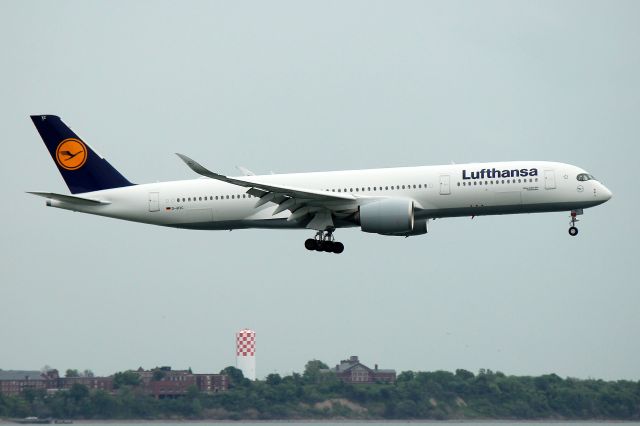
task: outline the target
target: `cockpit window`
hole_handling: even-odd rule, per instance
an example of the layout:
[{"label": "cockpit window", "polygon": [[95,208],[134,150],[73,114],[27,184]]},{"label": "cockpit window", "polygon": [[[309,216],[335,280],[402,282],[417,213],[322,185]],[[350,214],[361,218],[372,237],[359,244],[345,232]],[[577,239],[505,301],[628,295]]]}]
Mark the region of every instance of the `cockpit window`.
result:
[{"label": "cockpit window", "polygon": [[589,174],[585,173],[582,173],[577,175],[577,180],[580,181],[596,180],[595,177]]}]

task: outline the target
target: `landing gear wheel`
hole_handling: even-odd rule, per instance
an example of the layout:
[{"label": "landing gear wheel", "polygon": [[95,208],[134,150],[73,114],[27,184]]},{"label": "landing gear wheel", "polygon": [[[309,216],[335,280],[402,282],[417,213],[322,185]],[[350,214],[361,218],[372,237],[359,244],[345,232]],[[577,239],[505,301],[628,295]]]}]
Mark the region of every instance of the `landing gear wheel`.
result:
[{"label": "landing gear wheel", "polygon": [[570,213],[571,220],[570,221],[570,227],[568,231],[571,236],[576,236],[578,233],[578,228],[575,226],[578,221],[577,217],[578,215],[582,215],[583,213],[582,209],[578,209],[576,210],[572,210]]},{"label": "landing gear wheel", "polygon": [[312,251],[318,250],[317,249],[318,246],[316,240],[312,239],[307,239],[304,244],[306,249]]},{"label": "landing gear wheel", "polygon": [[340,254],[344,251],[344,245],[341,243],[334,240],[333,233],[334,229],[333,228],[323,231],[318,231],[313,239],[307,239],[304,244],[306,249],[311,251],[315,251]]}]

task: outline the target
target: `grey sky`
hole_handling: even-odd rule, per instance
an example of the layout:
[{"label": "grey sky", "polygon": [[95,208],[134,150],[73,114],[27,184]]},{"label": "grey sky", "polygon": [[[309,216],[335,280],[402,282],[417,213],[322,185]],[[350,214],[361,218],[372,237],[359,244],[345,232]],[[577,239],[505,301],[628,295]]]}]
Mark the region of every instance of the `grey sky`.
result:
[{"label": "grey sky", "polygon": [[[382,368],[424,370],[489,368],[511,374],[557,373],[563,376],[640,379],[640,323],[636,211],[640,210],[636,178],[640,127],[640,3],[632,1],[252,2],[169,2],[1,1],[0,6],[0,109],[3,134],[0,183],[4,200],[0,248],[0,369],[90,368],[100,375],[140,366],[172,365],[205,373],[234,364],[233,333],[242,326],[257,330],[257,376],[301,370],[313,357],[332,364],[353,353]],[[614,192],[614,199],[584,213],[578,238],[568,237],[568,213],[436,220],[427,235],[408,239],[367,235],[355,229],[337,232],[347,249],[342,256],[306,252],[302,243],[311,231],[262,231],[205,232],[167,229],[45,208],[43,200],[23,193],[28,190],[68,192],[28,116],[56,113],[134,183],[197,177],[172,153],[183,152],[211,169],[233,175],[241,164],[259,173],[307,171],[523,159],[561,161],[586,168]]]}]

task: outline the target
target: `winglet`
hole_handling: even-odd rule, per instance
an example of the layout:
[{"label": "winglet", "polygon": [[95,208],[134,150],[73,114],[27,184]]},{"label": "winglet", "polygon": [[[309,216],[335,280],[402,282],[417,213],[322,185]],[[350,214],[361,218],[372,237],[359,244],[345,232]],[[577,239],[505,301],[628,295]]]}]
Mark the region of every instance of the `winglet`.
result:
[{"label": "winglet", "polygon": [[175,154],[190,168],[196,173],[204,176],[208,176],[211,174],[215,174],[204,167],[194,160],[187,156],[179,153]]},{"label": "winglet", "polygon": [[203,176],[218,180],[232,184],[244,187],[253,187],[254,185],[250,182],[239,179],[234,178],[230,178],[224,175],[213,172],[208,169],[189,157],[180,153],[176,153],[177,156],[184,161],[186,165],[196,173]]},{"label": "winglet", "polygon": [[243,166],[236,166],[237,169],[245,176],[255,176],[255,173]]}]

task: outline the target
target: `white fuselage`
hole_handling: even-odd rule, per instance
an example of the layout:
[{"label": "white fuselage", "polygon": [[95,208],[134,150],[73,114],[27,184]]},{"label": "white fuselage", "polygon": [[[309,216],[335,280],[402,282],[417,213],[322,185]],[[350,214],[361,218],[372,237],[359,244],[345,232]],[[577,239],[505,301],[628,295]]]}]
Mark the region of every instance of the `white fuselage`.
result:
[{"label": "white fuselage", "polygon": [[[402,198],[414,201],[416,219],[424,219],[461,216],[562,211],[587,208],[603,203],[611,197],[611,192],[597,180],[579,181],[575,177],[585,171],[569,164],[535,161],[488,163],[341,171],[253,176],[244,176],[243,180],[352,195],[367,202],[380,198]],[[295,221],[287,221],[290,211],[273,214],[277,206],[270,202],[255,208],[257,198],[246,194],[246,188],[208,178],[144,184],[87,193],[82,196],[104,200],[110,204],[87,206],[50,199],[47,205],[104,216],[157,225],[196,229],[293,228],[304,227]],[[357,226],[356,222],[345,220],[336,222],[336,227]]]},{"label": "white fuselage", "polygon": [[[241,177],[246,181],[350,195],[367,203],[380,199],[398,198],[412,200],[415,206],[415,219],[423,219],[464,216],[577,210],[595,206],[608,200],[612,193],[596,179],[581,181],[576,177],[585,171],[573,165],[552,162],[530,161],[486,163],[286,174]],[[246,228],[304,228],[299,221],[286,221],[292,213],[287,210],[274,214],[277,204],[269,203],[256,207],[257,198],[247,194],[247,188],[208,178],[190,180],[143,184],[81,194],[85,197],[103,200],[109,204],[97,205],[79,205],[57,200],[48,200],[47,205],[93,214],[151,224],[184,228],[222,230]],[[347,217],[336,220],[335,227],[358,226],[357,221]]]}]

